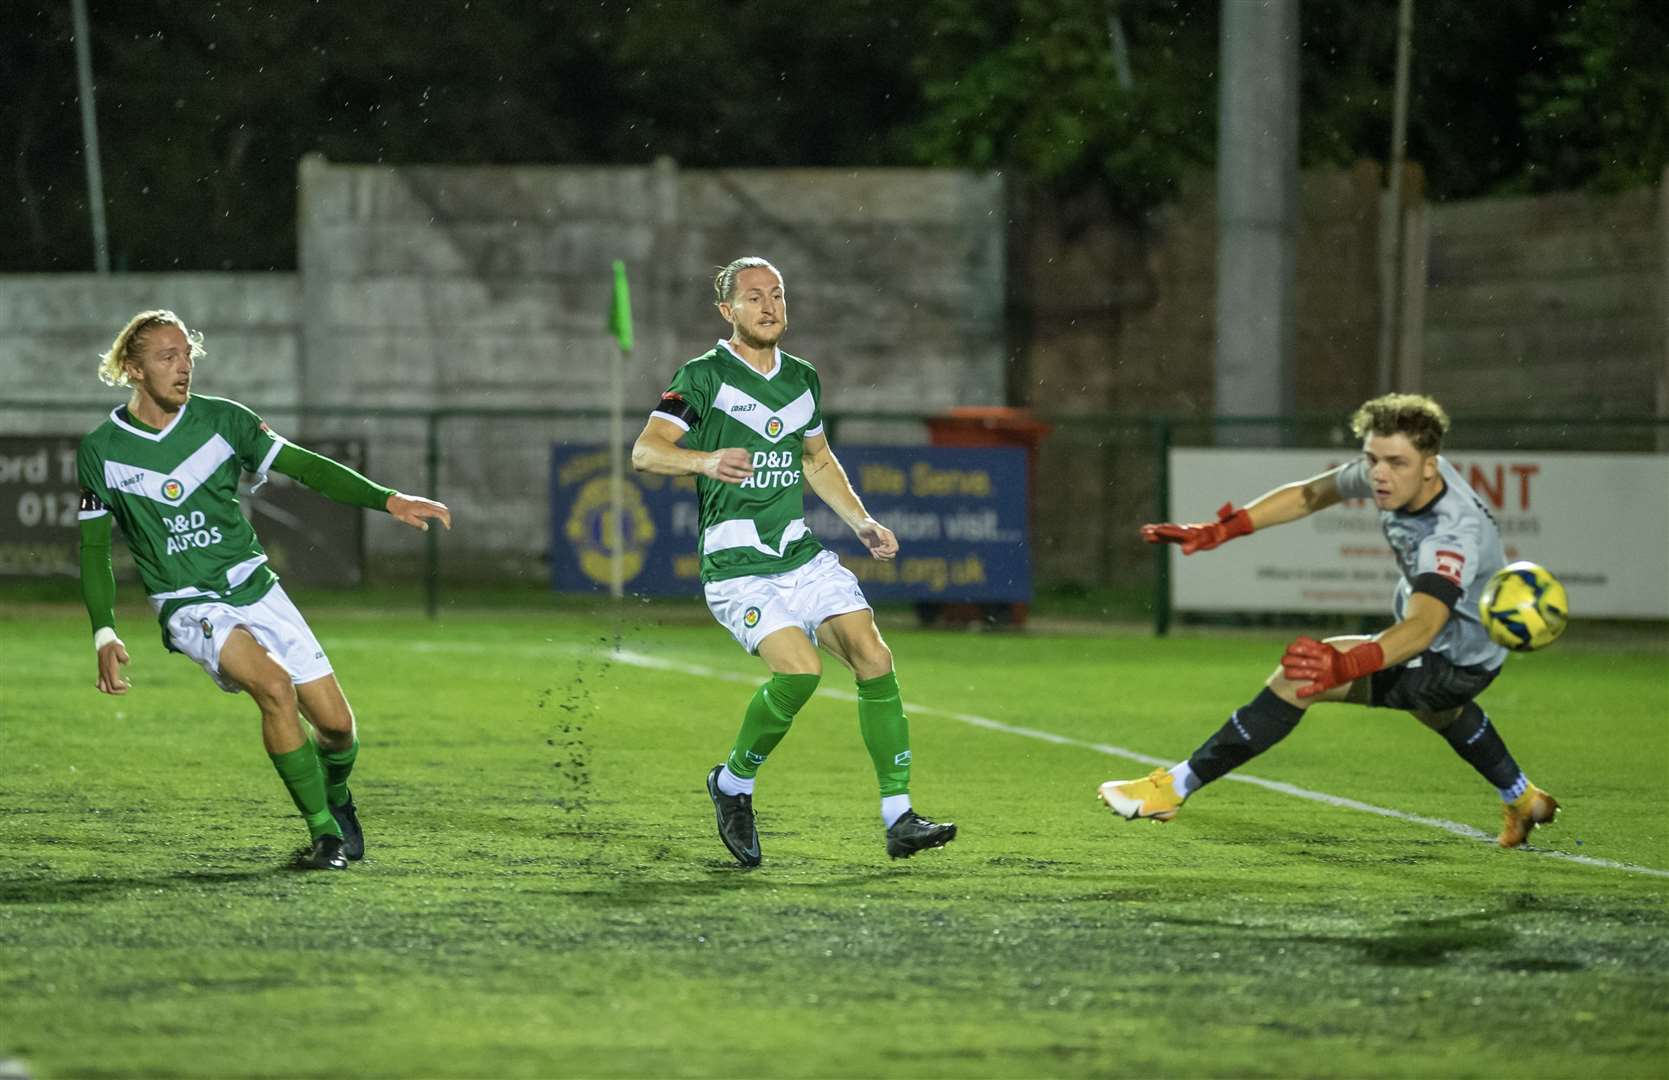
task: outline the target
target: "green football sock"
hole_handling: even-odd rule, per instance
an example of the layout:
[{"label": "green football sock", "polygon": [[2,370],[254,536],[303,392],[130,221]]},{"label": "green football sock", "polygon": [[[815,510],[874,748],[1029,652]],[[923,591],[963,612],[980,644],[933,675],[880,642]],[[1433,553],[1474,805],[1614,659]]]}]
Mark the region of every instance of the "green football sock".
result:
[{"label": "green football sock", "polygon": [[908,793],[911,757],[907,718],[903,710],[901,696],[895,673],[890,672],[885,675],[857,682],[859,724],[865,744],[874,764],[882,797]]},{"label": "green football sock", "polygon": [[306,821],[313,837],[329,834],[340,836],[341,832],[331,813],[327,802],[325,773],[315,748],[310,742],[293,751],[284,753],[268,754],[298,809]]},{"label": "green football sock", "polygon": [[769,754],[787,733],[794,717],[812,695],[821,679],[817,674],[784,674],[778,673],[760,687],[748,705],[741,728],[725,765],[733,775],[745,779],[753,778]]},{"label": "green football sock", "polygon": [[342,806],[349,802],[351,797],[347,784],[348,779],[353,769],[359,748],[359,741],[356,735],[347,748],[339,751],[328,751],[310,739],[317,751],[317,755],[324,771],[327,797],[330,806]]}]

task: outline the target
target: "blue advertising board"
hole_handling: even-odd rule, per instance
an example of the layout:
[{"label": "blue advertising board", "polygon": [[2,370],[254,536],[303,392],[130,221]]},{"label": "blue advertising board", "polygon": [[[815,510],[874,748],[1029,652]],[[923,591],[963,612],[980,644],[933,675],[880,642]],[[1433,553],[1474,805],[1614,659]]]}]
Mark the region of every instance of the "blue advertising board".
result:
[{"label": "blue advertising board", "polygon": [[[814,534],[858,576],[869,599],[958,602],[1029,602],[1031,583],[1026,455],[1022,449],[843,446],[837,455],[872,516],[896,533],[901,549],[896,561],[874,561],[852,533],[814,493],[805,494],[806,521]],[[569,592],[608,590],[615,543],[620,543],[626,591],[640,596],[699,595],[698,508],[694,477],[665,477],[627,471],[620,527],[610,513],[609,457],[601,446],[553,445],[551,477],[553,589]]]}]

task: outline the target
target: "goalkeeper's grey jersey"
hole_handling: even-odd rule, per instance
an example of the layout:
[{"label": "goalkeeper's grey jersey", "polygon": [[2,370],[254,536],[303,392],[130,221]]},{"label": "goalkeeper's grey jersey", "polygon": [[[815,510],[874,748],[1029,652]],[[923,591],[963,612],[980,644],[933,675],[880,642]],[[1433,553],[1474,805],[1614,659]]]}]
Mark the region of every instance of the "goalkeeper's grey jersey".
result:
[{"label": "goalkeeper's grey jersey", "polygon": [[[1436,458],[1445,490],[1421,511],[1380,511],[1382,530],[1403,574],[1392,599],[1396,618],[1403,618],[1415,579],[1423,574],[1436,574],[1462,589],[1449,619],[1430,647],[1458,666],[1500,667],[1508,651],[1493,641],[1479,620],[1479,599],[1490,578],[1507,561],[1497,525],[1484,502],[1444,457]],[[1360,459],[1342,469],[1336,478],[1340,494],[1349,499],[1372,499],[1366,459]]]}]

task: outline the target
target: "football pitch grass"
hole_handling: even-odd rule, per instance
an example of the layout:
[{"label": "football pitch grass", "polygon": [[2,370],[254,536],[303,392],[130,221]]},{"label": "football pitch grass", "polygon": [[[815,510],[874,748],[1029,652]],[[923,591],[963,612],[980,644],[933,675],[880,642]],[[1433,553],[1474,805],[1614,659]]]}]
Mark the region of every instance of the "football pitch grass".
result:
[{"label": "football pitch grass", "polygon": [[848,676],[828,659],[823,685],[761,774],[757,802],[765,865],[743,871],[718,844],[702,777],[725,752],[761,668],[691,606],[420,613],[317,602],[300,596],[360,717],[363,748],[353,785],[367,836],[368,857],[345,873],[294,874],[279,867],[306,836],[261,748],[253,704],[218,692],[191,662],[162,652],[154,621],[136,607],[120,612],[136,688],[122,700],[97,695],[85,616],[73,607],[9,602],[0,611],[0,1058],[36,1077],[989,1076],[1664,1076],[1669,1046],[1669,662],[1661,627],[1595,642],[1580,624],[1547,653],[1516,659],[1483,700],[1521,763],[1566,809],[1524,852],[1494,848],[1500,801],[1441,740],[1404,714],[1323,705],[1246,773],[1293,789],[1224,781],[1205,790],[1169,825],[1121,822],[1094,800],[1096,784],[1183,757],[1258,688],[1290,634],[1191,632],[1160,641],[1139,630],[980,636],[886,624],[912,721],[917,808],[961,825],[957,842],[907,861],[888,861]]}]

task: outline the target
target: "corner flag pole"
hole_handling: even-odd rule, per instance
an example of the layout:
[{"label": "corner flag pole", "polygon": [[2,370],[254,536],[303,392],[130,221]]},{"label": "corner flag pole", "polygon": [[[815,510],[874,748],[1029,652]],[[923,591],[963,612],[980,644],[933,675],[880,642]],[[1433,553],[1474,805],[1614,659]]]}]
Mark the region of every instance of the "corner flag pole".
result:
[{"label": "corner flag pole", "polygon": [[[625,264],[622,260],[613,260],[613,292],[608,327],[618,346],[611,363],[609,451],[611,490],[609,523],[612,527],[611,552],[611,594],[618,599],[624,596],[623,560],[626,526],[624,502],[624,466],[621,454],[624,440],[623,410],[624,406],[623,368],[626,354],[634,348],[629,288]],[[609,529],[605,526],[604,537],[610,537]]]}]

